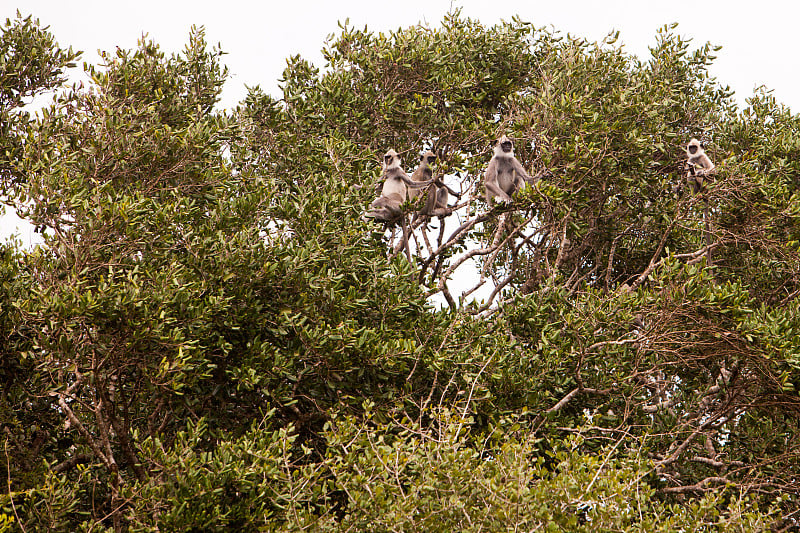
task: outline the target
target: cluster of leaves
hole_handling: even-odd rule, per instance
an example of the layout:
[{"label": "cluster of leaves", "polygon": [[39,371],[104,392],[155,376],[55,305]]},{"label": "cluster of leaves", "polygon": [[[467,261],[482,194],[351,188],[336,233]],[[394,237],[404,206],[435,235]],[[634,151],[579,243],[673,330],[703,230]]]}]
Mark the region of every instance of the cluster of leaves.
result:
[{"label": "cluster of leaves", "polygon": [[22,151],[22,139],[26,133],[25,128],[30,118],[28,114],[20,109],[26,100],[59,85],[65,81],[65,69],[75,66],[74,62],[80,54],[70,49],[66,50],[59,48],[53,36],[44,29],[40,28],[37,21],[29,17],[22,19],[18,16],[14,21],[7,19],[2,29],[2,38],[0,42],[0,155],[0,175],[4,181],[24,178],[14,174],[14,166],[10,162],[20,158]]},{"label": "cluster of leaves", "polygon": [[[0,404],[6,489],[0,497],[0,530],[161,530],[504,531],[509,529],[670,531],[718,527],[741,531],[796,527],[800,493],[800,369],[798,169],[800,119],[762,92],[741,113],[707,72],[714,48],[695,49],[664,27],[646,64],[622,52],[612,36],[600,44],[560,36],[516,20],[489,28],[452,12],[437,28],[417,26],[385,35],[344,27],[323,49],[328,66],[322,71],[298,57],[289,60],[280,101],[256,89],[229,115],[213,110],[226,75],[219,50],[207,48],[202,30],[193,30],[184,53],[167,56],[152,42],[104,56],[104,64],[88,68],[92,87],[65,90],[33,119],[19,112],[25,98],[56,86],[76,57],[30,19],[7,22],[0,43],[2,65],[17,65],[19,51],[38,49],[26,69],[0,70],[3,115],[15,120],[0,136],[3,198],[45,231],[45,244],[29,251],[5,244],[0,255]],[[388,252],[384,234],[360,219],[379,174],[379,154],[389,146],[408,151],[435,145],[445,168],[462,178],[464,190],[476,192],[489,140],[504,131],[516,138],[520,161],[550,176],[503,209],[488,210],[474,194],[465,204],[459,231],[412,262]],[[720,173],[701,195],[680,190],[680,148],[693,135],[711,142]],[[480,283],[492,279],[497,288],[486,304],[449,298],[452,307],[435,313],[426,298],[446,288],[472,258],[479,258]],[[421,218],[414,234],[417,243],[426,239]]]}]

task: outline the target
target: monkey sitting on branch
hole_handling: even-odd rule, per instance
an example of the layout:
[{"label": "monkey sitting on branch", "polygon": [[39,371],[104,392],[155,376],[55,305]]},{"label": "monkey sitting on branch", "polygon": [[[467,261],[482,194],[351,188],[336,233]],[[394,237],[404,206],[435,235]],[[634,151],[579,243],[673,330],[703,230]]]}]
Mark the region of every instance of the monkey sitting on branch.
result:
[{"label": "monkey sitting on branch", "polygon": [[420,181],[412,181],[401,167],[401,159],[395,150],[389,149],[384,156],[383,165],[383,183],[380,196],[370,204],[370,211],[364,216],[392,225],[396,224],[399,219],[403,218],[402,205],[409,199],[409,191],[428,187],[436,180]]},{"label": "monkey sitting on branch", "polygon": [[704,185],[705,178],[715,175],[715,165],[705,153],[703,145],[697,139],[692,138],[688,144],[686,150],[687,157],[686,166],[686,180],[692,187],[693,193],[698,193],[705,190]]},{"label": "monkey sitting on branch", "polygon": [[[431,183],[426,192],[426,198],[425,203],[419,214],[415,214],[414,220],[420,215],[444,217],[452,212],[448,209],[448,193],[460,199],[460,194],[454,191],[446,185],[438,178],[433,178],[431,166],[435,163],[437,158],[436,154],[431,151],[427,151],[420,156],[420,161],[419,165],[411,175],[411,179],[418,183],[426,182]],[[419,189],[409,189],[408,194],[409,200],[413,200],[422,193]]]},{"label": "monkey sitting on branch", "polygon": [[521,188],[523,180],[528,183],[535,184],[539,177],[531,178],[514,155],[512,142],[505,134],[494,143],[494,153],[484,174],[484,184],[486,191],[486,202],[491,208],[493,198],[499,198],[504,203],[510,203],[515,192]]},{"label": "monkey sitting on branch", "polygon": [[[692,138],[687,145],[686,150],[687,157],[686,166],[686,180],[692,187],[693,192],[697,194],[705,191],[705,179],[713,176],[716,172],[714,163],[710,159],[705,153],[703,145],[697,139]],[[713,265],[712,231],[708,197],[703,196],[704,208],[703,215],[705,228],[704,228],[707,251],[706,262],[709,267]]]},{"label": "monkey sitting on branch", "polygon": [[409,197],[408,191],[425,188],[432,184],[435,180],[423,181],[412,181],[401,167],[401,159],[395,150],[391,149],[385,153],[383,160],[383,183],[380,196],[370,204],[370,211],[363,216],[367,218],[372,218],[394,228],[400,222],[403,232],[403,242],[408,260],[411,261],[411,254],[409,245],[407,220],[402,207]]}]

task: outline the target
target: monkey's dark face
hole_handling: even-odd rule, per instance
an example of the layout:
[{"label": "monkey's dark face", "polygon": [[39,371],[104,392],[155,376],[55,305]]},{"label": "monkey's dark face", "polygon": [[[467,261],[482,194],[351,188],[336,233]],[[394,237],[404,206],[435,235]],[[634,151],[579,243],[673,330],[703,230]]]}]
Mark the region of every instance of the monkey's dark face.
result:
[{"label": "monkey's dark face", "polygon": [[420,164],[425,165],[431,165],[435,163],[437,159],[436,154],[430,151],[423,153],[419,158]]},{"label": "monkey's dark face", "polygon": [[401,162],[399,155],[392,149],[388,150],[383,157],[384,165],[386,168],[390,168],[394,166],[399,166]]},{"label": "monkey's dark face", "polygon": [[696,154],[698,152],[699,146],[694,144],[690,144],[688,148],[689,153],[692,155]]},{"label": "monkey's dark face", "polygon": [[501,148],[503,152],[508,153],[512,151],[513,150],[513,146],[512,141],[506,139],[500,143]]}]

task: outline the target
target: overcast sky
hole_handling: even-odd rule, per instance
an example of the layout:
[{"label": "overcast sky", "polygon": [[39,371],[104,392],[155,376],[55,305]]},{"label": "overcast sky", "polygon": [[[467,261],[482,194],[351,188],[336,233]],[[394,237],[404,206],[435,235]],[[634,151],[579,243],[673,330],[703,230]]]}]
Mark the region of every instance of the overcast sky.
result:
[{"label": "overcast sky", "polygon": [[[800,107],[798,41],[800,2],[765,0],[758,2],[661,0],[657,2],[612,0],[509,0],[489,2],[485,0],[406,0],[396,3],[360,0],[316,1],[307,0],[279,1],[134,0],[126,3],[105,0],[0,0],[0,16],[14,18],[16,10],[39,19],[56,37],[60,44],[84,51],[83,61],[98,63],[97,49],[133,48],[144,32],[170,53],[182,50],[192,24],[205,26],[207,42],[221,44],[230,73],[220,105],[232,108],[246,93],[245,85],[259,85],[273,95],[279,95],[278,82],[289,56],[298,53],[322,68],[321,50],[328,35],[338,32],[337,22],[349,19],[351,26],[385,32],[423,22],[435,27],[449,10],[460,7],[464,15],[488,25],[517,16],[525,21],[596,41],[617,29],[627,51],[646,59],[659,27],[678,21],[676,32],[699,46],[706,42],[723,46],[711,71],[719,81],[735,90],[740,106],[760,84],[772,89],[777,100],[797,111]],[[0,219],[0,240],[17,230],[26,245],[34,237],[30,227],[21,224],[8,213]]]}]

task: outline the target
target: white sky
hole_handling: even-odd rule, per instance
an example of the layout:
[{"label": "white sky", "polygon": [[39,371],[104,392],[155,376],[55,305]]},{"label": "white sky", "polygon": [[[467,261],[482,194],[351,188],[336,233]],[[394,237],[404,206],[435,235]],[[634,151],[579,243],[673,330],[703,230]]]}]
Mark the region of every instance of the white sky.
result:
[{"label": "white sky", "polygon": [[[192,24],[205,26],[207,42],[220,45],[228,53],[223,60],[230,70],[221,105],[231,108],[246,95],[245,85],[258,85],[277,97],[277,84],[289,56],[298,53],[320,67],[324,66],[319,52],[329,34],[338,33],[337,22],[349,18],[351,26],[384,32],[426,21],[434,27],[451,8],[463,7],[463,14],[489,25],[518,15],[522,20],[595,41],[618,29],[626,50],[645,59],[659,27],[676,21],[680,24],[675,31],[699,46],[708,41],[723,46],[711,71],[719,81],[735,89],[740,105],[760,84],[774,90],[775,98],[795,110],[800,109],[800,57],[797,38],[800,2],[765,0],[759,2],[662,0],[655,2],[644,0],[506,0],[500,3],[483,0],[405,0],[393,4],[366,0],[311,0],[275,1],[139,0],[120,2],[101,0],[0,0],[0,18],[13,18],[17,9],[24,15],[31,14],[49,27],[61,45],[84,51],[83,61],[97,63],[97,49],[134,48],[143,32],[169,52],[178,52],[183,48]],[[36,238],[29,226],[9,213],[0,218],[0,240],[17,231],[24,244]]]}]

